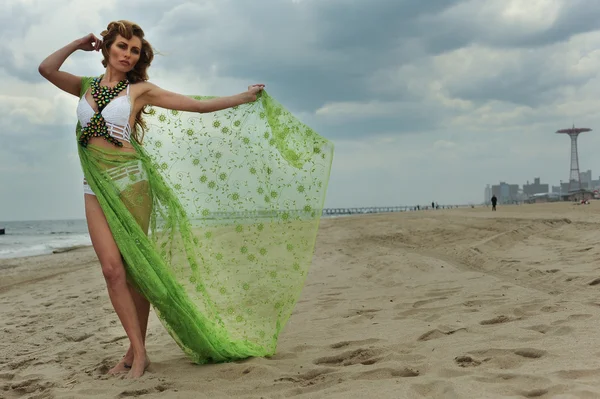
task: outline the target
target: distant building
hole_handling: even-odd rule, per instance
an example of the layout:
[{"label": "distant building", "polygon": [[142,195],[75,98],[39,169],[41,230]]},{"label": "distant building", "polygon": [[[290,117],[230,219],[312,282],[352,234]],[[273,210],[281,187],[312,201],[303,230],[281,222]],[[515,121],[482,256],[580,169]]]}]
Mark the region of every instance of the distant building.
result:
[{"label": "distant building", "polygon": [[534,183],[530,184],[528,180],[527,184],[523,185],[523,193],[527,196],[532,196],[536,194],[544,194],[549,193],[549,185],[547,184],[541,184],[540,182],[540,178],[534,178]]},{"label": "distant building", "polygon": [[492,195],[496,196],[498,200],[498,203],[502,204],[513,203],[519,201],[519,185],[515,184],[508,184],[504,182],[500,182],[500,185],[492,185]]},{"label": "distant building", "polygon": [[484,196],[484,204],[488,204],[491,202],[492,192],[491,186],[488,184],[485,189]]},{"label": "distant building", "polygon": [[594,193],[590,191],[584,190],[582,190],[578,192],[574,192],[564,195],[564,199],[568,200],[569,201],[573,201],[590,200],[594,198]]},{"label": "distant building", "polygon": [[580,174],[581,188],[586,189],[592,189],[593,187],[592,172],[591,170],[587,170],[586,172],[580,172]]},{"label": "distant building", "polygon": [[[582,184],[584,180],[590,180],[590,184],[588,187],[589,190],[595,190],[600,189],[600,177],[596,180],[591,179],[591,169],[586,172],[582,173],[581,176]],[[585,177],[584,174],[584,173],[585,173]]]},{"label": "distant building", "polygon": [[561,184],[557,186],[552,186],[551,191],[552,194],[566,195],[568,193],[569,187],[569,183],[567,182],[561,182]]},{"label": "distant building", "polygon": [[[561,197],[559,193],[543,193],[539,194],[535,194],[527,198],[524,202],[532,204],[535,203],[541,203],[554,202],[561,201]],[[559,188],[561,187],[557,187],[555,188]]]}]

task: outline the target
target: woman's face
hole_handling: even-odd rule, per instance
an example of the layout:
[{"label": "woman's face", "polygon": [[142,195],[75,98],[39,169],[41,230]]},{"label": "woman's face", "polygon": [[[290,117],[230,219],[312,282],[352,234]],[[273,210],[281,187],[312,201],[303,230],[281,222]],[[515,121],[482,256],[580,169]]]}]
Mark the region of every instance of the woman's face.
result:
[{"label": "woman's face", "polygon": [[135,35],[129,40],[119,35],[118,35],[109,49],[109,63],[111,67],[119,71],[126,73],[130,71],[134,68],[140,57],[142,45],[141,39]]}]

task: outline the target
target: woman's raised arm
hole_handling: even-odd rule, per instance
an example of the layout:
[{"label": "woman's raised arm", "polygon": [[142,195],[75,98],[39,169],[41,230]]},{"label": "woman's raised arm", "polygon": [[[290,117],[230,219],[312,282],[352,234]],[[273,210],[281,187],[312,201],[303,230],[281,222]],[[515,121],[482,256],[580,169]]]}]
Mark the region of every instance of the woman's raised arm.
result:
[{"label": "woman's raised arm", "polygon": [[38,70],[41,75],[61,90],[79,97],[81,89],[81,77],[59,70],[66,59],[77,50],[93,51],[92,50],[98,51],[101,45],[101,41],[92,32],[86,36],[80,39],[74,41],[53,53],[49,56],[39,65]]}]

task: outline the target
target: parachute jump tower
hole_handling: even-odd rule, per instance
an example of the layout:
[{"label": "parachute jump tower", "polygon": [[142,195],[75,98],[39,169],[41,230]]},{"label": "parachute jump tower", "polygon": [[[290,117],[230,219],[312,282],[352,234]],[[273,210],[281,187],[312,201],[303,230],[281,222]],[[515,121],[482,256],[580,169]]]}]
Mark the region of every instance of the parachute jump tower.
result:
[{"label": "parachute jump tower", "polygon": [[562,134],[566,134],[570,137],[571,141],[571,159],[570,164],[569,187],[569,192],[573,192],[580,191],[582,188],[580,176],[578,156],[578,152],[577,141],[579,134],[593,130],[589,128],[575,128],[573,124],[572,128],[558,130],[556,133]]}]

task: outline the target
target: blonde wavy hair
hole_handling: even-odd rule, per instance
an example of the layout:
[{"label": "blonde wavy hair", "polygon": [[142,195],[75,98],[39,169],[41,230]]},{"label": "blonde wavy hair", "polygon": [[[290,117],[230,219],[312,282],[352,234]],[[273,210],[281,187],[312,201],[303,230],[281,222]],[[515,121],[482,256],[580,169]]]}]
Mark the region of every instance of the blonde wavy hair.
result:
[{"label": "blonde wavy hair", "polygon": [[[148,70],[154,57],[154,52],[149,42],[144,37],[144,33],[140,26],[132,22],[126,20],[112,21],[108,24],[107,29],[101,32],[102,40],[102,46],[101,48],[103,56],[102,65],[107,68],[109,55],[109,49],[119,35],[128,40],[135,36],[141,40],[142,46],[140,53],[140,58],[132,70],[127,73],[127,78],[131,84],[148,80]],[[148,113],[144,108],[137,113],[133,129],[132,136],[139,144],[142,144],[146,125],[142,115]]]}]

